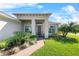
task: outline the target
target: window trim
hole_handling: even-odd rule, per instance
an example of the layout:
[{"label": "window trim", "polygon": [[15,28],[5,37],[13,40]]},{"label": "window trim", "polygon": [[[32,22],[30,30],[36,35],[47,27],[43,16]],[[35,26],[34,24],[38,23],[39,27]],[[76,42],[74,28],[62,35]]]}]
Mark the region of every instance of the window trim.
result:
[{"label": "window trim", "polygon": [[31,31],[31,26],[29,25],[25,25],[24,28],[24,32],[26,32],[26,29],[25,31],[26,27],[30,27],[30,30],[28,31]]}]

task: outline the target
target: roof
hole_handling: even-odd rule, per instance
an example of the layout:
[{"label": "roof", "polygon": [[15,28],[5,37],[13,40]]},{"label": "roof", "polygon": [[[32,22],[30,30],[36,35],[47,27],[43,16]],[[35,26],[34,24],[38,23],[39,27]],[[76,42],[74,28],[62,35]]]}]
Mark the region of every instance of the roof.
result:
[{"label": "roof", "polygon": [[15,21],[20,22],[16,19],[18,18],[16,18],[11,15],[5,13],[1,11],[0,10],[0,15],[10,19]]},{"label": "roof", "polygon": [[13,19],[17,19],[13,17],[12,16],[1,11],[0,10],[0,15],[1,15],[8,18]]},{"label": "roof", "polygon": [[62,23],[56,22],[49,22],[49,25],[60,25]]},{"label": "roof", "polygon": [[53,13],[12,13],[15,14],[46,14],[51,15]]},{"label": "roof", "polygon": [[25,15],[29,16],[33,16],[37,15],[38,17],[38,15],[42,16],[46,15],[44,16],[49,16],[53,13],[12,13],[16,16]]}]

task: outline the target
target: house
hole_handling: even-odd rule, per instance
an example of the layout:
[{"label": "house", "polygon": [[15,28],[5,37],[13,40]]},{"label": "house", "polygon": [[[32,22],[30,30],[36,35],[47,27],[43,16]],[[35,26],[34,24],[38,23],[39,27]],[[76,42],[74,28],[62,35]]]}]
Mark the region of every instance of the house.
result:
[{"label": "house", "polygon": [[[32,33],[32,35],[45,36],[43,37],[48,38],[49,34],[49,28],[51,24],[50,25],[48,19],[51,14],[52,13],[16,13],[12,14],[17,17],[16,18],[11,16],[11,15],[6,14],[2,12],[0,12],[0,39],[4,39],[8,37],[13,36],[13,33],[17,31],[26,31],[24,32],[29,31],[33,32]],[[57,31],[56,26],[55,28],[55,33]],[[54,26],[56,25],[57,27],[57,24],[53,24]]]},{"label": "house", "polygon": [[3,39],[7,38],[14,35],[12,34],[16,31],[21,31],[21,27],[20,29],[21,26],[19,21],[17,20],[15,20],[17,19],[13,17],[2,12],[0,12],[0,40]]},{"label": "house", "polygon": [[58,27],[59,27],[61,23],[57,22],[49,22],[49,29],[48,33],[49,31],[49,35],[50,37],[53,33],[57,33],[58,29]]}]

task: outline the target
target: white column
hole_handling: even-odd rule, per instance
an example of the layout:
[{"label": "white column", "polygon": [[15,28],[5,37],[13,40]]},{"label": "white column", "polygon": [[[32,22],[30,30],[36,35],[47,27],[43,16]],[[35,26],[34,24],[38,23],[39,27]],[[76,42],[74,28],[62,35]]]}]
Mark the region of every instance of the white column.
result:
[{"label": "white column", "polygon": [[49,28],[48,23],[48,19],[45,19],[45,38],[48,38],[48,26]]},{"label": "white column", "polygon": [[35,19],[32,19],[32,24],[31,22],[32,30],[32,35],[36,35],[36,32],[35,29],[36,31],[35,27],[36,23],[35,25]]},{"label": "white column", "polygon": [[55,33],[57,33],[57,24],[55,27]]}]

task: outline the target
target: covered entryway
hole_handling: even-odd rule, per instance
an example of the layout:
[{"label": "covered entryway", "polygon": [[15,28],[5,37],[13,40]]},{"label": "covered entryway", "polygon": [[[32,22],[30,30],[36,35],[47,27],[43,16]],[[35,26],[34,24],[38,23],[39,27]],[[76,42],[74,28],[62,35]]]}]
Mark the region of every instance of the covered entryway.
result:
[{"label": "covered entryway", "polygon": [[[21,25],[22,27],[21,28],[22,28],[22,31],[27,31],[29,29],[31,30],[32,33],[32,35],[37,35],[37,36],[44,36],[45,38],[48,38],[48,28],[49,28],[49,25],[48,25],[48,17],[51,15],[51,13],[15,13],[14,15],[16,15],[16,16],[18,20],[21,20],[22,22],[21,22]],[[27,22],[27,21],[29,21]],[[29,23],[28,22],[29,22]]]},{"label": "covered entryway", "polygon": [[39,19],[37,20],[36,21],[36,35],[39,37],[43,37],[44,35],[44,28],[43,30],[44,26],[44,20],[40,19]]}]

